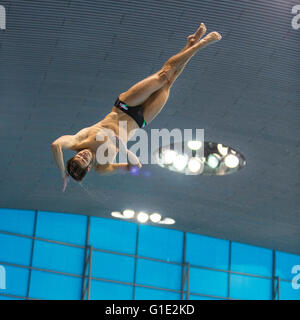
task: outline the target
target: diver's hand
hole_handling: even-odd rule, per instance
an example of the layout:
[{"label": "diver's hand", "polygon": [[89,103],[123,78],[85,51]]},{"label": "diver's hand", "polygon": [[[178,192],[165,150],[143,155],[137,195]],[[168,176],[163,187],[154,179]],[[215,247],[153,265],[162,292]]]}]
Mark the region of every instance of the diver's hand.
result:
[{"label": "diver's hand", "polygon": [[139,169],[142,168],[142,164],[138,161],[138,163],[136,165]]},{"label": "diver's hand", "polygon": [[69,181],[69,175],[66,173],[63,177],[63,187],[62,191],[63,193],[66,189],[67,185]]},{"label": "diver's hand", "polygon": [[136,168],[141,169],[142,168],[142,164],[139,162],[135,164],[129,163],[128,162],[127,169],[129,171],[131,171],[131,169]]},{"label": "diver's hand", "polygon": [[127,149],[127,154],[129,166],[135,166],[139,168],[139,170],[142,166],[142,164],[140,162],[138,157],[132,152],[128,150]]}]

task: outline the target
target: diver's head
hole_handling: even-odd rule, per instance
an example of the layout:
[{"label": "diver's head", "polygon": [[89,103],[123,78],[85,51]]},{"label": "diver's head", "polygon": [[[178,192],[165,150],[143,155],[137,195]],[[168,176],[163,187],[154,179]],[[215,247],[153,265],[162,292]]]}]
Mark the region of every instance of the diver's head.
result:
[{"label": "diver's head", "polygon": [[84,149],[79,152],[72,158],[67,161],[67,171],[72,178],[80,182],[85,176],[87,172],[91,169],[93,160],[93,154],[90,149]]}]

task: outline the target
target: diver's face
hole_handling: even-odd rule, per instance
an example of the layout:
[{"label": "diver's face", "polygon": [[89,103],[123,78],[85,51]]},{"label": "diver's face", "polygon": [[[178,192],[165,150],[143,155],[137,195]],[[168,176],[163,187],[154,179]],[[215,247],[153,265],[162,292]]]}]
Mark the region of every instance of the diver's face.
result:
[{"label": "diver's face", "polygon": [[89,166],[92,160],[92,152],[88,149],[84,149],[77,153],[74,158],[79,162],[83,169]]}]

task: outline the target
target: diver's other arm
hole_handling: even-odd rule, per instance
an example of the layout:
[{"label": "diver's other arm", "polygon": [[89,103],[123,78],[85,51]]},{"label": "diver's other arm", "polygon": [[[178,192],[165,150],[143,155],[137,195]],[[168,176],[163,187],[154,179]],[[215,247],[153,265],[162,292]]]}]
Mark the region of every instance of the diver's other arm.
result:
[{"label": "diver's other arm", "polygon": [[118,164],[114,163],[113,164],[103,165],[98,165],[95,169],[96,172],[100,174],[113,174],[118,172],[122,170],[125,171],[130,171],[130,168],[135,167],[141,168],[143,166],[140,164],[122,163]]},{"label": "diver's other arm", "polygon": [[65,148],[71,149],[70,148],[74,147],[75,143],[75,139],[74,136],[70,135],[64,135],[66,136],[62,136],[54,141],[51,145],[53,156],[57,166],[59,169],[62,177],[64,177],[65,173],[65,168],[62,149]]},{"label": "diver's other arm", "polygon": [[70,135],[65,135],[67,136],[62,136],[54,141],[51,145],[52,153],[53,153],[53,157],[59,170],[63,180],[63,190],[64,192],[67,185],[68,179],[68,175],[65,170],[65,168],[62,149],[66,148],[70,149],[75,146],[76,140],[74,136]]},{"label": "diver's other arm", "polygon": [[119,142],[119,153],[120,151],[120,150],[124,150],[126,152],[127,160],[131,166],[138,166],[136,167],[141,168],[142,166],[137,156],[131,151],[127,149],[127,145],[118,137],[116,136],[117,141]]}]

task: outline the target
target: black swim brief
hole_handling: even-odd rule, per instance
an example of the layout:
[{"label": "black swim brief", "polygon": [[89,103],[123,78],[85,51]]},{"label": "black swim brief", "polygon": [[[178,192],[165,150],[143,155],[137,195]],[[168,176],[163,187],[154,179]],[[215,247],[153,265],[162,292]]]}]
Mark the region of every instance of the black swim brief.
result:
[{"label": "black swim brief", "polygon": [[142,107],[141,105],[132,107],[129,106],[123,102],[118,99],[120,98],[118,98],[115,103],[114,106],[118,108],[128,115],[134,119],[140,128],[144,128],[146,126],[146,122],[144,119]]}]

